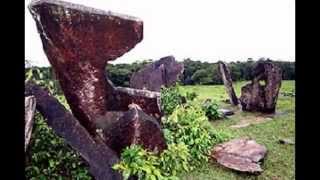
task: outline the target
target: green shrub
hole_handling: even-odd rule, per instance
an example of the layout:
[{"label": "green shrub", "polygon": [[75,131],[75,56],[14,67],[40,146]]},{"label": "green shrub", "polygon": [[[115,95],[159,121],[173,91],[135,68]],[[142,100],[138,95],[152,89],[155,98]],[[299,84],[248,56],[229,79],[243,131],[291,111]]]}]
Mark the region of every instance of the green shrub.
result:
[{"label": "green shrub", "polygon": [[138,179],[149,180],[157,179],[162,180],[171,180],[178,179],[176,175],[181,172],[185,171],[189,171],[188,163],[190,156],[186,145],[182,144],[169,144],[167,149],[163,151],[160,155],[156,155],[155,153],[147,151],[138,145],[132,145],[129,147],[125,148],[121,155],[121,162],[113,166],[113,169],[117,170],[121,172],[125,180],[132,176],[133,177],[138,177]]},{"label": "green shrub", "polygon": [[36,113],[34,119],[34,123],[33,131],[31,139],[26,156],[26,179],[62,179],[66,177],[73,179],[81,179],[88,180],[92,179],[87,170],[87,167],[83,160],[80,158],[79,154],[73,151],[62,139],[55,135],[52,129],[48,127],[43,118],[39,113]]},{"label": "green shrub", "polygon": [[170,115],[178,105],[180,105],[184,103],[184,97],[180,94],[179,90],[179,86],[172,86],[168,88],[162,87],[161,90],[161,108],[165,115]]},{"label": "green shrub", "polygon": [[206,117],[204,112],[199,105],[190,103],[178,107],[163,123],[166,132],[165,137],[170,141],[174,143],[184,143],[188,148],[192,158],[192,165],[198,165],[208,160],[208,156],[209,152],[214,144],[212,143],[223,141],[223,139],[217,141],[214,136],[210,133],[209,126],[205,126],[205,122],[208,121]]},{"label": "green shrub", "polygon": [[188,91],[186,94],[186,98],[188,101],[192,101],[199,95],[197,93],[193,92],[189,93]]},{"label": "green shrub", "polygon": [[113,166],[113,169],[117,170],[121,172],[125,180],[132,176],[136,176],[139,179],[149,180],[164,179],[163,175],[161,174],[161,170],[157,167],[158,163],[157,161],[158,157],[154,154],[143,149],[141,146],[137,145],[132,145],[132,146],[125,148],[125,149],[121,154],[121,162]]},{"label": "green shrub", "polygon": [[[26,166],[25,170],[27,179],[64,179],[69,178],[67,179],[88,180],[93,179],[87,170],[87,166],[78,153],[74,151],[66,144],[62,138],[58,137],[50,127],[46,124],[44,118],[37,111],[34,118],[34,124],[30,142],[26,155]],[[26,81],[32,81],[40,86],[48,89],[50,93],[56,97],[60,103],[70,110],[70,108],[62,92],[59,92],[59,88],[57,82],[48,78],[46,72],[42,71],[38,68],[31,68],[26,71],[25,75]]]},{"label": "green shrub", "polygon": [[61,95],[63,94],[61,89],[57,80],[47,77],[50,76],[47,71],[43,70],[42,70],[39,68],[30,68],[26,70],[25,71],[25,81],[31,81],[40,86],[46,89],[53,95]]},{"label": "green shrub", "polygon": [[204,110],[205,114],[208,118],[210,120],[214,120],[221,119],[223,117],[222,114],[220,114],[218,110],[219,108],[218,104],[215,102],[210,101],[212,100],[205,100],[207,101],[203,103],[202,108]]},{"label": "green shrub", "polygon": [[181,143],[177,144],[168,144],[168,149],[164,150],[161,154],[159,160],[159,166],[164,175],[168,177],[172,176],[176,176],[177,174],[186,171],[187,173],[190,169],[191,170],[188,163],[189,162],[191,157],[188,148],[185,144]]}]

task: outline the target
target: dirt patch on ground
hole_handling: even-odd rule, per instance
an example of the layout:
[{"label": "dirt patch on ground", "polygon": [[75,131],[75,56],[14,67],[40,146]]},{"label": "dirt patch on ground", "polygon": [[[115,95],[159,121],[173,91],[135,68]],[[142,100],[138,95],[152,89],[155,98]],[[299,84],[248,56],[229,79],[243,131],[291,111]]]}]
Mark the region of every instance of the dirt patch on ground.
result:
[{"label": "dirt patch on ground", "polygon": [[258,114],[260,115],[240,116],[240,121],[236,124],[229,127],[234,128],[241,128],[249,126],[253,124],[258,124],[266,122],[273,120],[273,118],[269,116],[265,115],[262,115]]}]

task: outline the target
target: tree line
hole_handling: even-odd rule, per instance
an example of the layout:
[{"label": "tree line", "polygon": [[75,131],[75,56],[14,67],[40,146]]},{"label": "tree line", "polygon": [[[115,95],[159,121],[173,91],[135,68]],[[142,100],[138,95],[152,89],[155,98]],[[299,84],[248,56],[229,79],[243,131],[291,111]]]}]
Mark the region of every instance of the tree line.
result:
[{"label": "tree line", "polygon": [[[183,85],[210,85],[223,84],[222,80],[221,75],[219,71],[217,63],[213,63],[197,61],[192,60],[188,58],[181,61],[184,65],[184,70],[183,74],[180,78],[180,83]],[[152,60],[144,60],[142,61],[137,61],[133,63],[129,64],[108,64],[106,68],[106,73],[110,80],[117,86],[128,87],[130,82],[130,78],[133,73],[138,71],[146,65],[152,62]],[[230,70],[232,79],[234,81],[244,81],[252,79],[252,67],[256,61],[249,59],[246,61],[239,61],[226,63]],[[282,69],[283,73],[282,80],[295,80],[295,62],[277,61],[272,61]],[[51,79],[55,77],[51,67],[34,67],[35,71],[37,69],[41,71],[45,79],[47,78]],[[26,68],[27,71],[29,68]]]}]

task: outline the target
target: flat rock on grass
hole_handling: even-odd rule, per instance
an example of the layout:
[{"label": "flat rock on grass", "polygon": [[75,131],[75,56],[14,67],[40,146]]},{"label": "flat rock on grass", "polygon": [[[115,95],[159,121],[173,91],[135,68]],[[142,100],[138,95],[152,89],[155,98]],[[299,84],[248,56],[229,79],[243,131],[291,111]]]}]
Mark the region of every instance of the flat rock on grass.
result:
[{"label": "flat rock on grass", "polygon": [[285,138],[281,139],[279,139],[279,143],[282,144],[287,144],[294,145],[295,143],[293,140]]},{"label": "flat rock on grass", "polygon": [[214,148],[211,155],[217,162],[225,167],[238,171],[242,172],[253,173],[260,173],[263,171],[259,164],[259,163],[265,156],[267,152],[266,147],[256,143],[254,140],[247,138],[238,138],[240,139],[235,139],[225,143],[217,145]]},{"label": "flat rock on grass", "polygon": [[222,114],[224,115],[222,116],[229,116],[234,115],[234,111],[227,109],[218,109],[218,112]]}]

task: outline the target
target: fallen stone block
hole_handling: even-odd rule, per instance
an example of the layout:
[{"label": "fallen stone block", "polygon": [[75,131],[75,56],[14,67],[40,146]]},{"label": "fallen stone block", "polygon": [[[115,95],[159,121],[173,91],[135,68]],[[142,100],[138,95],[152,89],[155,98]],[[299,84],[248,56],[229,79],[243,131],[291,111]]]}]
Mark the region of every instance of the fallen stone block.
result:
[{"label": "fallen stone block", "polygon": [[234,112],[232,110],[226,109],[218,109],[218,112],[224,116],[229,116],[234,115]]},{"label": "fallen stone block", "polygon": [[259,164],[264,158],[267,153],[266,147],[256,143],[255,141],[247,138],[238,138],[240,139],[235,139],[228,142],[216,145],[213,150],[211,155],[217,162],[223,166],[237,171],[251,173],[260,173],[263,171]]},{"label": "fallen stone block", "polygon": [[290,139],[285,138],[283,139],[279,139],[279,143],[282,144],[286,144],[293,145],[296,143],[294,141]]}]

